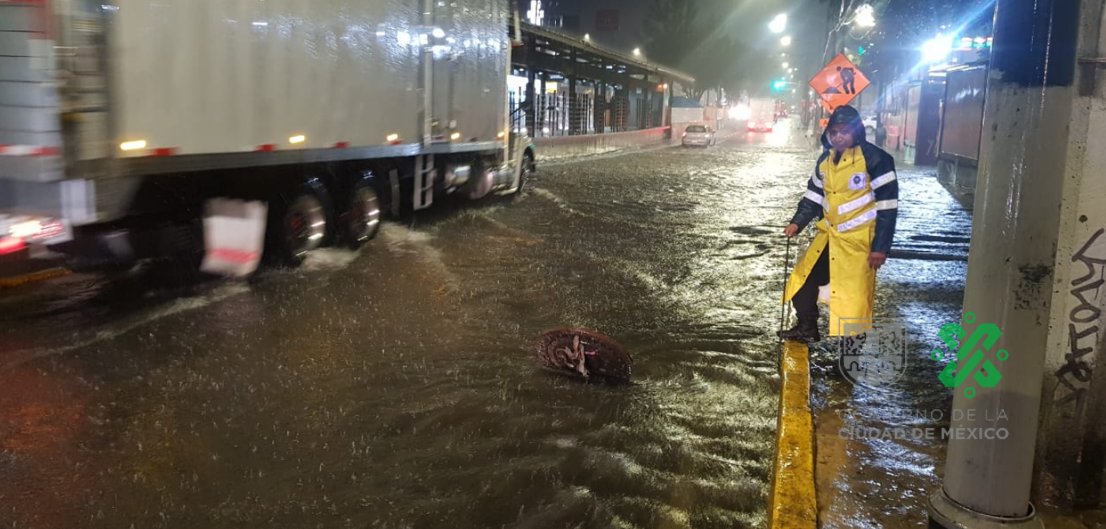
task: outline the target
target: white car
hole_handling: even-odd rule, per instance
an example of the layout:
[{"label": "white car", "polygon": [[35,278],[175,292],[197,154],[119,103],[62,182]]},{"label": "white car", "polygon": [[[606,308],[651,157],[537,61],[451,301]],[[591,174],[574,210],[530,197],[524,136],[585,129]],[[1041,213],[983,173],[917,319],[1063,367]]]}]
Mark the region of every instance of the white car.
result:
[{"label": "white car", "polygon": [[715,144],[715,137],[714,133],[710,128],[703,125],[692,124],[685,128],[682,138],[682,145],[685,147],[694,146],[707,147]]}]

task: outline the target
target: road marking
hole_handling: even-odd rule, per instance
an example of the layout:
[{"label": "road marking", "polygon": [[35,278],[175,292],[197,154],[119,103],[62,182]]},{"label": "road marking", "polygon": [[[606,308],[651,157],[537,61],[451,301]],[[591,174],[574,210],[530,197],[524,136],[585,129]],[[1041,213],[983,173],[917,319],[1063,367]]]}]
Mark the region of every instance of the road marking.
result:
[{"label": "road marking", "polygon": [[809,351],[805,344],[788,341],[784,343],[780,364],[781,384],[777,433],[777,444],[774,464],[769,525],[771,529],[817,529],[817,508],[814,475],[814,452],[813,421],[809,404],[810,379],[809,374]]}]

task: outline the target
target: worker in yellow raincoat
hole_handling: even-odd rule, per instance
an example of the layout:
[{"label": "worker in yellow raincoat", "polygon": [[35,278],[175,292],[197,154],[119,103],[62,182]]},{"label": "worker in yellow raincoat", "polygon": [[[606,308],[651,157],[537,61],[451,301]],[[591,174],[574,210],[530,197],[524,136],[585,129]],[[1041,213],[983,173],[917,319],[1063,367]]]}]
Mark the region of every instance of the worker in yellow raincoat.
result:
[{"label": "worker in yellow raincoat", "polygon": [[867,141],[862,121],[857,110],[848,105],[834,109],[822,138],[824,149],[807,184],[807,190],[784,233],[789,238],[793,237],[813,220],[818,219],[816,236],[797,264],[786,285],[784,302],[792,301],[798,320],[795,327],[779,333],[781,338],[812,343],[821,339],[818,327],[818,301],[827,302],[830,313],[828,335],[837,337],[864,334],[872,323],[876,272],[885,262],[893,241],[898,209],[898,185],[893,157]]}]

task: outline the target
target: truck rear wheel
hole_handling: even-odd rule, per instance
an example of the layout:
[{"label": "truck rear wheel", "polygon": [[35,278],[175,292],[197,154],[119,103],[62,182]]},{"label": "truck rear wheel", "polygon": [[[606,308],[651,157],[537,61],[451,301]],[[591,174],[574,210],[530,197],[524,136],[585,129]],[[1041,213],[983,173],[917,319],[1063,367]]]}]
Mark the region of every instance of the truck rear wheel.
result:
[{"label": "truck rear wheel", "polygon": [[322,246],[326,238],[328,226],[328,214],[322,201],[311,189],[301,189],[286,203],[279,210],[270,223],[269,236],[270,246],[282,264],[297,266],[302,263],[307,253]]},{"label": "truck rear wheel", "polygon": [[520,195],[527,185],[533,170],[534,162],[533,157],[528,150],[523,155],[520,171],[518,187],[515,193]]},{"label": "truck rear wheel", "polygon": [[377,235],[380,229],[381,219],[381,204],[378,194],[368,181],[362,181],[355,185],[350,195],[350,202],[346,219],[346,242],[351,248],[356,249],[362,246]]}]

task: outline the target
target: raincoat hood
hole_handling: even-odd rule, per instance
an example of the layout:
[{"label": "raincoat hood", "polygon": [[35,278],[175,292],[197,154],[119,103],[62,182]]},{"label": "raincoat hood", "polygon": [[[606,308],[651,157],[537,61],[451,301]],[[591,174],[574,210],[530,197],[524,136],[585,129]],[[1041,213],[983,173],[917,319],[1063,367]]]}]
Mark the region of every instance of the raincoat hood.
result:
[{"label": "raincoat hood", "polygon": [[829,118],[827,125],[821,136],[821,142],[824,148],[828,150],[832,148],[827,135],[828,129],[833,126],[839,124],[847,124],[853,129],[853,133],[857,145],[867,141],[866,137],[865,128],[859,112],[853,107],[847,105],[843,105],[835,109]]}]

